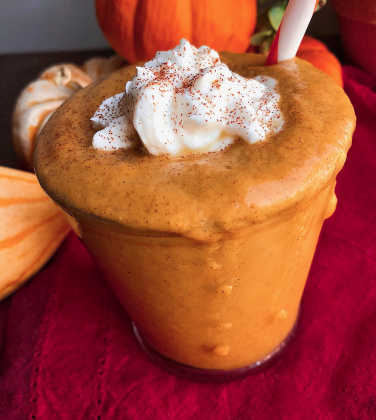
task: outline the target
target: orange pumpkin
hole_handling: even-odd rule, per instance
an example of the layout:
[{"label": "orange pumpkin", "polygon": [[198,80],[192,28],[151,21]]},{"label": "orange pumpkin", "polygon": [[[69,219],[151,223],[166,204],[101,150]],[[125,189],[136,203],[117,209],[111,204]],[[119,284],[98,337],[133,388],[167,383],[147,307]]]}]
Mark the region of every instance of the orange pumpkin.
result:
[{"label": "orange pumpkin", "polygon": [[44,192],[40,186],[35,175],[30,173],[4,167],[0,167],[0,295],[0,299],[7,296],[18,288],[41,268],[51,257],[67,234],[70,228],[62,212]]},{"label": "orange pumpkin", "polygon": [[302,42],[296,56],[307,61],[317,68],[321,70],[333,78],[336,83],[343,88],[342,68],[340,63],[336,57],[328,49],[325,44],[309,36],[305,36]]},{"label": "orange pumpkin", "polygon": [[170,49],[176,46],[181,38],[185,38],[198,47],[204,44],[218,51],[225,50],[236,52],[245,52],[248,46],[249,39],[255,28],[257,9],[256,0],[203,0],[199,1],[185,0],[158,0],[96,0],[96,11],[99,24],[105,36],[115,51],[129,62],[151,59],[157,51]]}]

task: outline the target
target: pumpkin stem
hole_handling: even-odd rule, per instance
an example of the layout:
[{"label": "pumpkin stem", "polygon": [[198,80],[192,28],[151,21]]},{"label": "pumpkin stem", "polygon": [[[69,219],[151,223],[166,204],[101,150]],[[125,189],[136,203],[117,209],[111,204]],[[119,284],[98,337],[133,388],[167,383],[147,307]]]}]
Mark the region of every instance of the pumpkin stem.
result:
[{"label": "pumpkin stem", "polygon": [[317,11],[321,9],[326,5],[327,1],[328,0],[319,0],[319,1],[316,7],[315,11]]},{"label": "pumpkin stem", "polygon": [[68,67],[64,66],[61,66],[56,73],[53,79],[54,83],[58,86],[65,85],[71,80],[71,71]]},{"label": "pumpkin stem", "polygon": [[58,86],[68,86],[74,90],[77,91],[86,86],[87,86],[87,83],[78,81],[73,81],[72,72],[70,68],[66,66],[61,66],[56,73],[53,79],[53,82]]}]

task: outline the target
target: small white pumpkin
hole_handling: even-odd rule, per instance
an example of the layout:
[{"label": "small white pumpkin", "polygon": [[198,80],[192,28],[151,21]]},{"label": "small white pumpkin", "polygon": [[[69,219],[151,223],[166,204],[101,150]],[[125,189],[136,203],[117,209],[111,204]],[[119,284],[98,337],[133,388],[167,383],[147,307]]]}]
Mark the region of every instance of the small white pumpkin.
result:
[{"label": "small white pumpkin", "polygon": [[20,161],[30,169],[33,169],[33,158],[35,143],[38,135],[52,114],[61,104],[78,90],[86,86],[96,80],[118,69],[124,65],[124,60],[118,56],[113,56],[109,58],[94,58],[87,61],[81,68],[69,63],[53,66],[47,69],[40,75],[38,79],[30,83],[21,93],[16,103],[13,115],[12,132],[13,130],[13,144]]},{"label": "small white pumpkin", "polygon": [[108,58],[96,57],[86,61],[82,67],[82,70],[94,81],[106,76],[116,70],[119,69],[125,65],[124,59],[117,55],[113,55],[112,57]]}]

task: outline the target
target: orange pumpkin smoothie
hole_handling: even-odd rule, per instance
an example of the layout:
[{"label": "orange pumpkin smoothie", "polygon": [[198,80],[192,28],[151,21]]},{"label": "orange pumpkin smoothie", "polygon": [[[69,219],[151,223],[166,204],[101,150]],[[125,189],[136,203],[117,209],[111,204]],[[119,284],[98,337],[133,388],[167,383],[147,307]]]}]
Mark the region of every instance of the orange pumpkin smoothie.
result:
[{"label": "orange pumpkin smoothie", "polygon": [[200,369],[231,370],[254,364],[268,356],[286,339],[296,322],[301,298],[323,222],[334,211],[336,204],[335,187],[336,177],[345,162],[355,124],[353,108],[344,92],[327,76],[302,60],[294,59],[269,67],[262,66],[264,58],[250,54],[221,53],[221,59],[234,72],[248,78],[263,75],[276,78],[281,99],[280,106],[285,121],[282,131],[252,145],[240,139],[222,151],[174,158],[151,155],[137,148],[107,152],[92,149],[91,143],[94,132],[90,118],[105,99],[123,91],[125,83],[133,77],[136,71],[134,66],[127,67],[78,92],[53,115],[38,139],[35,157],[35,168],[42,187],[66,212],[75,230],[94,257],[107,280],[128,312],[144,341],[160,354],[176,362]]}]

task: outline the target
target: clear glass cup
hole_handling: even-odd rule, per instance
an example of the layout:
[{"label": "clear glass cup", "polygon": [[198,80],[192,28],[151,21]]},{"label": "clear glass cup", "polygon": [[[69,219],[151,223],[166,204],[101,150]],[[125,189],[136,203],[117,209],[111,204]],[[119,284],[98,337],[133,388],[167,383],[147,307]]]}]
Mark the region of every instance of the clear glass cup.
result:
[{"label": "clear glass cup", "polygon": [[272,217],[266,223],[256,224],[236,235],[230,234],[222,240],[204,243],[178,236],[132,231],[119,224],[84,213],[74,213],[74,209],[65,209],[73,227],[95,259],[104,276],[133,321],[135,334],[142,347],[154,361],[178,374],[194,379],[213,380],[227,380],[243,376],[272,359],[284,348],[292,334],[298,318],[301,298],[324,219],[333,213],[336,203],[334,180],[303,207],[291,208]]},{"label": "clear glass cup", "polygon": [[[99,152],[92,148],[93,129],[90,119],[104,99],[122,91],[136,70],[131,65],[78,92],[53,115],[40,134],[36,147],[35,162],[36,173],[43,188],[66,212],[75,230],[97,262],[100,269],[133,321],[135,334],[143,349],[159,364],[179,374],[196,379],[225,380],[245,375],[268,362],[285,347],[296,325],[301,299],[323,222],[335,210],[336,200],[334,191],[337,174],[343,166],[355,124],[355,116],[348,98],[331,79],[299,59],[260,70],[280,80],[281,110],[286,117],[286,128],[270,141],[253,145],[238,144],[205,160],[165,161],[166,156],[154,161],[137,149],[130,154]],[[264,62],[265,57],[249,54],[221,53],[221,57],[236,72],[249,78],[260,72],[256,67]],[[158,216],[149,218],[153,205],[160,203]],[[161,195],[161,188],[166,190],[167,198]]]}]

